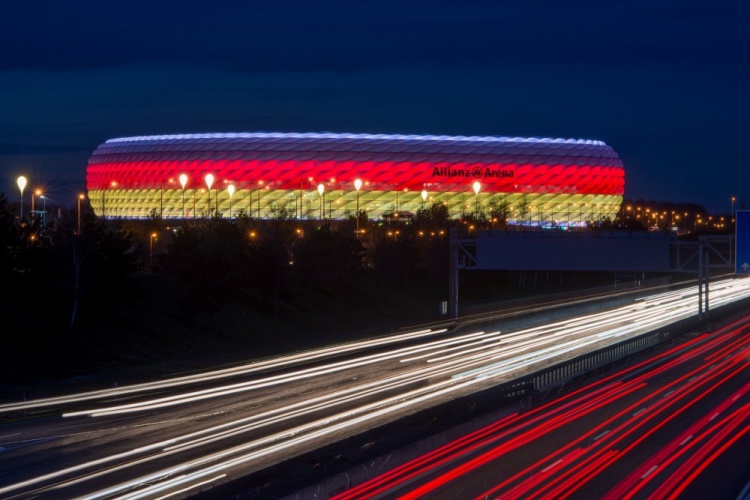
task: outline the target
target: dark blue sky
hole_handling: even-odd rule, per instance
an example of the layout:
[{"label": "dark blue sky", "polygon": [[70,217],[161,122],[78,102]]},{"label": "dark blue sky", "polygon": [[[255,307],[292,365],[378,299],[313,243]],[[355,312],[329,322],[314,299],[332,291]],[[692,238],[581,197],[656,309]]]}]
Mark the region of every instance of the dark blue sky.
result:
[{"label": "dark blue sky", "polygon": [[650,0],[616,2],[535,0],[483,1],[213,1],[31,1],[4,6],[0,30],[0,190],[17,202],[16,176],[24,174],[34,183],[44,183],[51,200],[73,205],[76,192],[84,188],[87,157],[102,141],[119,136],[194,132],[253,131],[408,133],[582,138],[603,140],[618,152],[626,169],[626,197],[703,204],[711,213],[730,212],[732,195],[750,208],[750,165],[747,152],[750,133],[750,1]]}]

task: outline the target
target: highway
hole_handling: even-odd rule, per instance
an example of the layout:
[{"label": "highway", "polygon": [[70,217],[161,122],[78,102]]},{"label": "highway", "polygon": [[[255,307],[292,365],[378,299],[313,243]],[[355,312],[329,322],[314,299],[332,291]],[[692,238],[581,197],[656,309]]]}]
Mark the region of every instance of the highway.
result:
[{"label": "highway", "polygon": [[[495,385],[593,349],[617,342],[697,314],[697,291],[696,287],[655,295],[616,309],[513,332],[421,330],[326,347],[213,371],[136,385],[0,405],[0,462],[0,498],[180,498],[199,493],[314,449],[424,409]],[[712,308],[750,297],[750,279],[725,279],[711,284]]]},{"label": "highway", "polygon": [[746,452],[750,436],[750,315],[718,331],[703,334],[658,356],[612,374],[542,406],[521,414],[514,413],[331,498],[335,499],[376,498],[422,499],[429,498],[598,498],[615,500],[637,498],[737,498],[749,480],[750,464]]}]

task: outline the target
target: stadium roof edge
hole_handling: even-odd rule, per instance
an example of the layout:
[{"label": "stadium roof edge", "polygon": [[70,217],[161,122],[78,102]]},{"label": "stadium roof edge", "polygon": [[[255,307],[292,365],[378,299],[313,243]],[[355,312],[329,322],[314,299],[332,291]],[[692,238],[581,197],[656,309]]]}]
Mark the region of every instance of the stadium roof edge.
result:
[{"label": "stadium roof edge", "polygon": [[208,133],[174,134],[124,137],[109,139],[105,143],[115,143],[149,141],[212,139],[350,139],[373,140],[418,141],[450,141],[514,143],[583,144],[605,146],[604,142],[599,140],[529,137],[481,136],[420,135],[345,133],[322,132],[318,133],[249,132],[241,133]]}]

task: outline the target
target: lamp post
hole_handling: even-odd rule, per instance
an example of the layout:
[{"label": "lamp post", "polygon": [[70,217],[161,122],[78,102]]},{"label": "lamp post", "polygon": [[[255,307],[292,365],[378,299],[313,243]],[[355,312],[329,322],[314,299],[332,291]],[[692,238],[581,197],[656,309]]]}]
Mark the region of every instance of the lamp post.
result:
[{"label": "lamp post", "polygon": [[424,204],[428,197],[428,193],[426,190],[422,190],[421,194],[422,204],[422,211],[424,211]]},{"label": "lamp post", "polygon": [[[106,208],[105,204],[106,192],[107,187],[105,184],[105,186],[102,193],[102,216],[106,221]],[[111,181],[110,184],[111,187],[114,188],[118,185],[116,181]]]},{"label": "lamp post", "polygon": [[473,189],[475,193],[475,217],[478,217],[479,213],[479,209],[478,196],[481,186],[480,182],[476,181],[473,184]]},{"label": "lamp post", "polygon": [[77,235],[81,235],[81,202],[84,198],[84,194],[79,194],[78,196],[77,209],[78,207],[77,222]]},{"label": "lamp post", "polygon": [[[116,188],[118,184],[117,181],[111,181],[110,186],[114,189]],[[106,215],[105,218],[106,220]]]},{"label": "lamp post", "polygon": [[183,218],[183,222],[185,219],[186,214],[185,209],[185,187],[188,179],[187,175],[183,173],[179,177],[179,181],[181,185],[182,189],[182,198]]},{"label": "lamp post", "polygon": [[322,221],[323,220],[324,198],[323,199],[325,187],[322,183],[317,186],[318,193],[319,191],[320,201],[320,220]]},{"label": "lamp post", "polygon": [[35,207],[35,199],[36,197],[41,195],[42,193],[40,189],[35,189],[37,190],[32,191],[31,205],[31,209],[32,217],[33,217],[35,210],[34,205]]},{"label": "lamp post", "polygon": [[356,231],[359,235],[359,192],[362,186],[362,180],[358,178],[354,180],[354,185],[356,192],[356,210],[355,214],[356,218]]},{"label": "lamp post", "polygon": [[731,221],[733,225],[734,223],[734,204],[736,199],[733,195],[731,198]]},{"label": "lamp post", "polygon": [[25,176],[19,176],[17,179],[17,184],[19,188],[21,197],[20,210],[21,210],[20,215],[20,220],[24,219],[23,218],[23,192],[27,184],[27,180]]},{"label": "lamp post", "polygon": [[160,181],[160,188],[159,192],[160,196],[160,212],[159,221],[163,220],[163,181],[164,180]]},{"label": "lamp post", "polygon": [[41,219],[41,225],[43,226],[45,225],[46,215],[46,196],[42,194],[40,194],[40,198],[43,202],[43,209]]},{"label": "lamp post", "polygon": [[209,219],[210,217],[211,210],[210,199],[210,193],[211,187],[214,181],[214,177],[211,173],[207,173],[205,177],[205,181],[208,189],[208,200],[207,205],[209,213]]},{"label": "lamp post", "polygon": [[152,268],[153,266],[153,243],[157,236],[157,233],[151,233],[150,238],[150,264]]},{"label": "lamp post", "polygon": [[260,219],[261,209],[261,193],[262,187],[264,183],[261,179],[258,183],[259,183],[258,193],[257,218]]},{"label": "lamp post", "polygon": [[235,189],[235,185],[230,183],[227,187],[227,189],[229,196],[229,218],[231,221],[232,217],[232,197],[234,193]]}]

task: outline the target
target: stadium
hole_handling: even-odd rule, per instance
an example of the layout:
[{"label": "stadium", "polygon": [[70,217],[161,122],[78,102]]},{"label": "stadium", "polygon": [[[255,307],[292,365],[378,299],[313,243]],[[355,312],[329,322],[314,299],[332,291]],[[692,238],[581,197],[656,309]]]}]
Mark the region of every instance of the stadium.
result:
[{"label": "stadium", "polygon": [[277,217],[281,212],[300,219],[344,219],[364,210],[370,219],[412,214],[433,204],[445,204],[452,219],[502,205],[511,224],[555,223],[572,227],[618,214],[624,192],[624,172],[621,160],[611,147],[598,140],[498,137],[324,133],[210,133],[113,138],[100,145],[89,158],[86,179],[89,200],[96,214],[106,218],[142,218],[187,219],[213,217],[233,218],[245,216],[260,219]]}]

